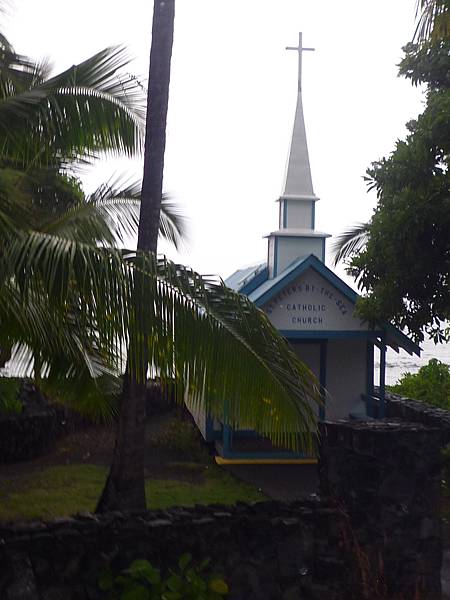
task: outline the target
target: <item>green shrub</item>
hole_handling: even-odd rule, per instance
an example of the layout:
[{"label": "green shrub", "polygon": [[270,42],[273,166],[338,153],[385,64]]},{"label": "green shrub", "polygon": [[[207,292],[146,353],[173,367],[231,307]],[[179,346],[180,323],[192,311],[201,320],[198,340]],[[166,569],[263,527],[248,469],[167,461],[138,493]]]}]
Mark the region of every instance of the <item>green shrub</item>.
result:
[{"label": "green shrub", "polygon": [[20,380],[15,378],[2,377],[0,380],[0,416],[18,415],[23,411],[23,405],[19,398],[20,386]]},{"label": "green shrub", "polygon": [[450,370],[449,366],[435,359],[431,359],[428,364],[420,368],[417,374],[405,373],[396,384],[389,389],[394,392],[410,398],[422,401],[432,405],[446,409],[450,409]]},{"label": "green shrub", "polygon": [[201,443],[200,435],[197,429],[190,420],[181,418],[180,416],[175,416],[166,424],[160,430],[153,439],[153,443],[157,446],[168,450],[189,459],[199,459],[203,457],[205,453]]},{"label": "green shrub", "polygon": [[110,569],[106,570],[99,579],[99,585],[102,590],[110,593],[108,597],[123,600],[222,600],[228,593],[228,587],[222,578],[216,575],[205,576],[205,571],[209,564],[209,560],[205,560],[198,566],[193,565],[191,554],[184,554],[179,558],[177,570],[170,570],[166,578],[162,577],[160,571],[154,567],[146,560],[136,560],[118,576],[114,577]]}]

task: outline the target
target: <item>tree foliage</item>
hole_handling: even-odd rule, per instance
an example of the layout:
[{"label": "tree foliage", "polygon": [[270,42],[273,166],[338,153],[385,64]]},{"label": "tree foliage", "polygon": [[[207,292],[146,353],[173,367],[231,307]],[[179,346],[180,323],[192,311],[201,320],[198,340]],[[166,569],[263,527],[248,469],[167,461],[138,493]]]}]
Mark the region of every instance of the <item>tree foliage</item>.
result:
[{"label": "tree foliage", "polygon": [[[266,317],[245,298],[229,290],[218,279],[201,277],[190,269],[146,253],[94,246],[69,238],[20,227],[0,208],[0,239],[5,246],[0,258],[0,341],[12,340],[18,349],[39,350],[47,377],[61,390],[68,386],[74,387],[81,394],[84,386],[101,375],[123,373],[126,348],[131,369],[140,362],[145,338],[148,367],[157,369],[162,380],[176,380],[179,384],[178,391],[188,393],[192,403],[234,424],[245,422],[279,442],[296,447],[301,441],[297,434],[306,434],[314,428],[314,417],[308,401],[319,398],[315,380],[309,370],[299,362],[287,343],[277,333]],[[144,283],[140,300],[146,308],[137,327],[133,283],[138,269]],[[223,397],[229,398],[228,413],[224,415]]]},{"label": "tree foliage", "polygon": [[417,6],[419,16],[415,43],[409,43],[404,49],[405,55],[399,66],[399,74],[410,79],[414,85],[426,84],[426,100],[424,112],[415,120],[407,124],[408,134],[405,140],[399,140],[391,155],[376,162],[368,169],[366,179],[369,188],[376,191],[379,202],[369,223],[360,224],[341,235],[334,246],[335,262],[342,260],[347,262],[349,273],[356,278],[360,289],[366,293],[357,305],[360,316],[374,325],[390,321],[402,329],[406,329],[416,341],[422,340],[425,332],[438,341],[446,339],[448,332],[446,322],[450,316],[450,177],[449,169],[450,131],[450,26],[449,22],[450,6],[448,0],[419,0]]},{"label": "tree foliage", "polygon": [[378,203],[368,227],[367,245],[354,256],[350,263],[350,273],[356,277],[359,285],[367,294],[359,304],[360,314],[371,322],[391,320],[401,328],[405,328],[418,340],[423,339],[423,327],[438,340],[444,339],[445,322],[450,316],[450,176],[449,169],[450,129],[449,58],[450,42],[442,40],[421,45],[408,45],[400,71],[415,82],[427,83],[428,87],[425,111],[407,126],[410,133],[404,141],[398,141],[391,156],[373,164],[366,174],[369,187],[377,191]]},{"label": "tree foliage", "polygon": [[[139,186],[108,185],[88,199],[68,166],[90,159],[101,151],[134,152],[142,146],[138,96],[141,89],[132,76],[120,77],[116,70],[124,63],[122,50],[107,50],[60,75],[48,78],[48,71],[32,64],[23,81],[14,79],[16,70],[27,73],[24,61],[16,55],[0,71],[3,93],[0,97],[0,209],[0,349],[14,347],[17,359],[29,360],[30,353],[39,359],[46,381],[62,394],[84,397],[94,384],[101,393],[106,379],[123,375],[127,353],[130,373],[143,374],[137,367],[145,355],[145,369],[156,369],[161,379],[177,380],[179,399],[185,391],[193,404],[234,424],[245,422],[283,444],[295,447],[309,443],[316,424],[310,402],[319,399],[316,380],[260,311],[246,299],[227,289],[219,279],[202,277],[193,271],[147,252],[120,249],[113,243],[118,234],[137,224],[136,198],[140,193]],[[165,227],[176,233],[176,210],[167,209]],[[132,197],[127,216],[114,210]],[[228,413],[224,415],[223,397],[229,398]],[[4,54],[13,51],[2,37]],[[135,278],[143,282],[136,296]]]},{"label": "tree foliage", "polygon": [[401,378],[395,385],[389,388],[394,392],[413,399],[419,400],[438,407],[446,409],[450,409],[450,367],[436,359],[431,359],[428,364],[423,366],[416,374],[406,373]]}]

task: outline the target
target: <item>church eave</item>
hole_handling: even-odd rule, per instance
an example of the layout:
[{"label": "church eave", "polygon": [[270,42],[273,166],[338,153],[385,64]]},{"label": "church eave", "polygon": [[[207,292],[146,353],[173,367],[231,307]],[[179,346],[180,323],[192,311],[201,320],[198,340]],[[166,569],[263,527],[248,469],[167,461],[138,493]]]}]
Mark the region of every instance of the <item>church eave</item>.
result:
[{"label": "church eave", "polygon": [[326,238],[331,237],[331,234],[326,233],[311,229],[292,229],[281,229],[271,232],[262,237],[268,238],[272,236],[277,237],[295,237],[318,238]]},{"label": "church eave", "polygon": [[[272,279],[267,281],[249,295],[249,299],[253,301],[257,307],[261,308],[288,285],[292,283],[308,269],[312,268],[347,298],[352,304],[356,304],[359,295],[332,271],[321,261],[316,256],[312,255],[305,258],[299,259],[293,263],[279,275]],[[370,337],[385,335],[385,343],[395,349],[401,347],[409,353],[420,356],[421,348],[411,340],[401,331],[388,322],[375,329],[368,330]],[[309,332],[299,332],[299,335],[306,338],[309,336]],[[348,333],[354,337],[359,335],[358,332]],[[331,337],[335,337],[334,333]]]},{"label": "church eave", "polygon": [[310,201],[316,202],[320,200],[320,198],[314,195],[295,195],[291,194],[293,195],[282,195],[275,201],[278,202],[284,201],[286,200],[290,201],[307,202],[312,202]]}]

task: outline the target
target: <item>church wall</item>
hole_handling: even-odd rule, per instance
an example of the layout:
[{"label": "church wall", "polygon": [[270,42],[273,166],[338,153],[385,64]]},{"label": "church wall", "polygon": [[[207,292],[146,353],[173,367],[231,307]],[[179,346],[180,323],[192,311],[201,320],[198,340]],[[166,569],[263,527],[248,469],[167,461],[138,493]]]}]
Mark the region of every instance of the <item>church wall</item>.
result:
[{"label": "church wall", "polygon": [[[299,358],[311,369],[319,380],[320,374],[320,343],[309,343],[291,342],[291,345]],[[316,414],[318,414],[318,407],[315,407]]]},{"label": "church wall", "polygon": [[361,401],[361,397],[366,391],[367,345],[366,340],[329,340],[327,350],[327,390],[331,397],[327,399],[326,414],[326,420],[334,420],[348,418],[349,413],[355,409],[357,404]]},{"label": "church wall", "polygon": [[318,237],[304,238],[281,236],[277,238],[278,249],[277,247],[277,274],[279,274],[293,262],[300,257],[306,257],[313,254],[321,260],[324,259],[323,253],[324,249],[323,244],[323,238]]},{"label": "church wall", "polygon": [[193,407],[192,403],[190,403],[188,398],[185,398],[185,403],[195,422],[204,439],[208,438],[207,437],[207,421],[206,412],[202,409],[198,407]]},{"label": "church wall", "polygon": [[[361,401],[361,395],[366,392],[366,360],[367,345],[366,340],[328,340],[327,345],[326,389],[329,395],[326,401],[326,420],[333,420],[348,418],[350,412],[355,410],[356,406]],[[320,374],[320,343],[314,343],[296,342],[292,341],[291,344],[298,357],[311,369],[319,380]]]}]

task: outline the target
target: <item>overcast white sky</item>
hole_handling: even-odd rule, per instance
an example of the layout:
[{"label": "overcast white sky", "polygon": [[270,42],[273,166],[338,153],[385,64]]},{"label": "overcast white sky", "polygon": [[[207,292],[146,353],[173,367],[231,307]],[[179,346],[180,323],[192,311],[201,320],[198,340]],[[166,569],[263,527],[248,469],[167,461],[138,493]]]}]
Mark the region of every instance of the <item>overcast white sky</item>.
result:
[{"label": "overcast white sky", "polygon": [[[402,47],[411,39],[414,29],[415,0],[220,0],[177,0],[164,188],[178,199],[190,221],[191,240],[187,249],[178,259],[204,273],[218,273],[225,277],[238,267],[266,257],[266,242],[261,236],[277,228],[277,209],[295,107],[297,79],[297,55],[284,49],[286,45],[296,45],[299,31],[303,31],[304,45],[316,47],[315,53],[305,53],[303,63],[303,96],[314,188],[321,201],[317,204],[316,228],[336,235],[352,223],[369,218],[376,198],[367,194],[362,177],[369,164],[392,151],[395,140],[405,135],[405,123],[421,111],[422,93],[396,75]],[[111,44],[125,43],[136,58],[130,70],[147,78],[153,1],[81,0],[71,2],[56,0],[14,0],[14,7],[4,29],[17,51],[36,58],[50,56],[59,71]],[[109,161],[94,168],[83,180],[89,190],[119,169],[140,173],[140,163]]]}]

